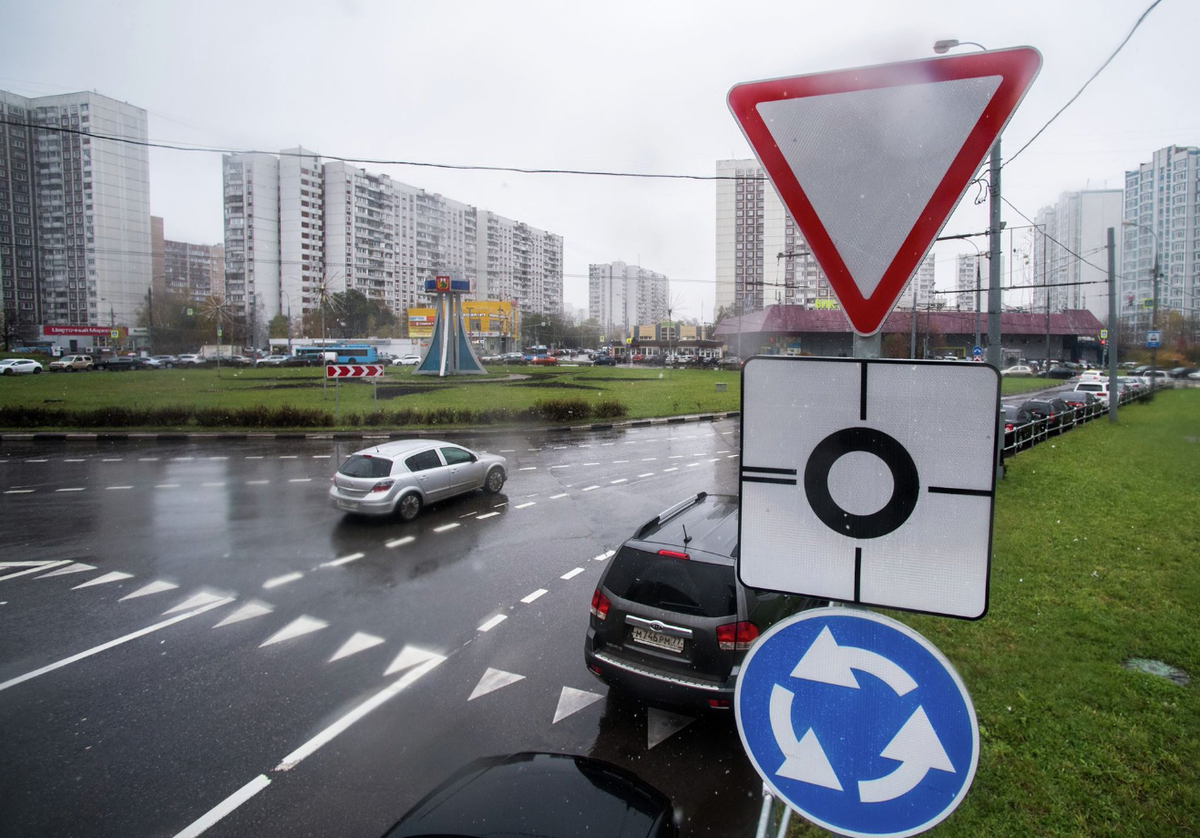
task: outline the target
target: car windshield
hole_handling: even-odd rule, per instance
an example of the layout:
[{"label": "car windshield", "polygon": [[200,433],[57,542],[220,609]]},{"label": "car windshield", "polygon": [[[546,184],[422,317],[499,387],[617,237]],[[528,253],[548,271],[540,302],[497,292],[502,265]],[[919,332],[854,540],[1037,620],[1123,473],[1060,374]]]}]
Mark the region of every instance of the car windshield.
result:
[{"label": "car windshield", "polygon": [[340,473],[349,477],[362,478],[380,478],[390,475],[392,466],[392,460],[384,458],[366,455],[352,455],[344,462],[339,470]]},{"label": "car windshield", "polygon": [[734,568],[732,564],[716,564],[666,557],[625,546],[617,555],[606,579],[606,585],[617,596],[642,605],[703,617],[720,617],[736,613],[737,606]]}]

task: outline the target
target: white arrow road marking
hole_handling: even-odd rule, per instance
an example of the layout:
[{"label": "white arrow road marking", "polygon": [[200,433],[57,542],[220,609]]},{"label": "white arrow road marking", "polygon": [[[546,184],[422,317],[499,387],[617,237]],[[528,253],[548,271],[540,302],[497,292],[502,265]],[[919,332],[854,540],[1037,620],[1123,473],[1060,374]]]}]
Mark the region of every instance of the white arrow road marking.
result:
[{"label": "white arrow road marking", "polygon": [[64,567],[42,575],[35,578],[41,579],[82,572],[96,569],[95,566],[83,563],[72,563]]},{"label": "white arrow road marking", "polygon": [[385,688],[345,715],[287,756],[275,767],[274,771],[285,771],[289,770],[355,723],[417,681],[446,659],[438,654],[405,674],[393,684]]},{"label": "white arrow road marking", "polygon": [[871,651],[855,647],[838,645],[829,628],[825,626],[791,673],[791,677],[834,685],[859,689],[859,684],[851,670],[856,669],[873,675],[884,681],[898,696],[903,696],[918,686],[905,670],[891,660]]},{"label": "white arrow road marking", "polygon": [[552,724],[556,724],[560,721],[602,699],[603,695],[563,686]]},{"label": "white arrow road marking", "polygon": [[177,584],[161,580],[149,583],[135,591],[128,594],[118,601],[123,601],[170,590],[177,588]]},{"label": "white arrow road marking", "polygon": [[901,765],[892,773],[877,779],[858,782],[860,800],[865,803],[883,802],[897,798],[907,793],[920,784],[930,769],[936,769],[955,774],[955,769],[922,707],[918,706],[916,710],[891,741],[880,754],[884,758],[900,761]]},{"label": "white arrow road marking", "polygon": [[6,569],[11,568],[40,568],[52,563],[48,561],[36,561],[0,561],[0,568]]},{"label": "white arrow road marking", "polygon": [[37,565],[26,570],[17,571],[0,577],[0,581],[36,573],[40,573],[44,570],[69,564],[70,562],[66,560],[61,561],[43,562],[38,562]]},{"label": "white arrow road marking", "polygon": [[362,632],[357,632],[343,644],[327,662],[332,662],[386,642],[383,638]]},{"label": "white arrow road marking", "polygon": [[103,575],[82,584],[73,587],[72,590],[77,590],[83,588],[105,584],[126,579],[133,578],[133,574],[115,571]]},{"label": "white arrow road marking", "polygon": [[658,744],[682,730],[695,720],[694,717],[670,712],[651,707],[647,707],[647,750],[652,749]]},{"label": "white arrow road marking", "polygon": [[794,695],[776,683],[772,690],[769,707],[769,719],[776,743],[786,759],[775,773],[779,776],[839,791],[844,790],[814,732],[811,727],[800,741],[796,739],[791,717],[791,711]]},{"label": "white arrow road marking", "polygon": [[261,648],[316,631],[323,629],[329,625],[326,621],[306,615],[301,615],[262,643],[258,648]]},{"label": "white arrow road marking", "polygon": [[434,652],[407,645],[401,651],[384,673],[385,677],[413,666],[435,659],[440,662],[444,657]]},{"label": "white arrow road marking", "polygon": [[0,691],[99,653],[185,620],[232,601],[232,598],[225,598],[186,612],[105,643],[0,684]]},{"label": "white arrow road marking", "polygon": [[213,626],[214,629],[271,613],[275,609],[272,605],[256,600],[251,600],[217,624]]},{"label": "white arrow road marking", "polygon": [[164,612],[164,615],[202,606],[213,602],[219,600],[227,599],[232,600],[232,596],[223,595],[211,592],[202,592],[192,596],[183,602]]},{"label": "white arrow road marking", "polygon": [[492,668],[488,668],[470,695],[468,702],[494,691],[525,679],[525,676]]}]

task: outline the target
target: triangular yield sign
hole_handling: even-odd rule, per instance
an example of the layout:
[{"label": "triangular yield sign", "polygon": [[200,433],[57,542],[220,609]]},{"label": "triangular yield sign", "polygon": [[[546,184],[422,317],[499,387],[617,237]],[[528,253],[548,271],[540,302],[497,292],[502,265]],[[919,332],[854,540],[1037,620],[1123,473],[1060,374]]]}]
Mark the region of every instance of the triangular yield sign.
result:
[{"label": "triangular yield sign", "polygon": [[1040,69],[1041,55],[1033,48],[1023,47],[740,84],[732,88],[727,99],[733,114],[832,287],[856,332],[867,336],[878,331]]}]

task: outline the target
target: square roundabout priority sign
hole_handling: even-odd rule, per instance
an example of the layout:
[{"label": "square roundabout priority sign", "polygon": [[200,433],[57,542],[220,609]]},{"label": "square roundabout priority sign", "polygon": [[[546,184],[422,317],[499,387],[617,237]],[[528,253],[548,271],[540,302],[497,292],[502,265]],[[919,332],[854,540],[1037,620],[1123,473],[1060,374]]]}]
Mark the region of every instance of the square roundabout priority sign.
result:
[{"label": "square roundabout priority sign", "polygon": [[748,359],[743,369],[738,578],[747,586],[860,604],[972,619],[986,613],[999,419],[999,374],[990,366],[952,362],[766,357]]}]

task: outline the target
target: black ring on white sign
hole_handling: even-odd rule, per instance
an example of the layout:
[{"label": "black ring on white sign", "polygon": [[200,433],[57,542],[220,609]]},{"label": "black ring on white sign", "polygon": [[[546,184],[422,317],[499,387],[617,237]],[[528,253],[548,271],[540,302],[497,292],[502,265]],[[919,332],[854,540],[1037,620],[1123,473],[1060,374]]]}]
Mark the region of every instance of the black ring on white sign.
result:
[{"label": "black ring on white sign", "polygon": [[[897,440],[885,433],[871,428],[853,427],[840,430],[828,436],[817,445],[810,456],[804,472],[804,485],[809,504],[819,519],[835,532],[857,539],[878,538],[894,531],[906,522],[917,504],[920,486],[919,476],[913,458]],[[878,456],[890,469],[893,479],[893,495],[881,509],[868,515],[858,515],[842,509],[834,500],[829,489],[829,475],[836,461],[846,454],[860,451]]]}]

